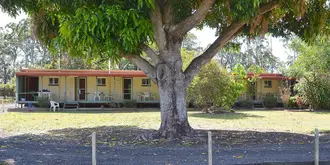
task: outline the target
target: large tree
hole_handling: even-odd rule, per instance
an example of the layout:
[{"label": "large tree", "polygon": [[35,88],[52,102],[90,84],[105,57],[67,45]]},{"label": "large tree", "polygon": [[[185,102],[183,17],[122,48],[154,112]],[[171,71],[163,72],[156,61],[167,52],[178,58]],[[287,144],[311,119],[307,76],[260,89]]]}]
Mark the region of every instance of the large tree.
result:
[{"label": "large tree", "polygon": [[[167,138],[187,135],[193,131],[188,121],[186,103],[186,89],[200,69],[206,64],[224,47],[234,38],[238,36],[247,36],[251,37],[270,31],[276,36],[287,36],[293,33],[305,39],[310,39],[316,34],[326,31],[325,25],[329,15],[328,9],[329,7],[325,0],[203,0],[114,0],[110,1],[98,0],[81,0],[77,1],[59,0],[2,0],[0,4],[2,9],[13,15],[17,14],[21,8],[33,18],[39,38],[55,50],[67,51],[71,55],[79,55],[87,54],[101,58],[108,58],[117,59],[125,57],[141,68],[144,73],[158,85],[161,102],[161,124],[158,135]],[[203,53],[193,59],[186,70],[182,70],[181,46],[184,38],[190,30],[196,27],[201,28],[205,26],[216,28],[218,37]],[[152,42],[156,44],[156,50],[148,46]],[[147,60],[141,55],[143,51],[151,60]]]}]

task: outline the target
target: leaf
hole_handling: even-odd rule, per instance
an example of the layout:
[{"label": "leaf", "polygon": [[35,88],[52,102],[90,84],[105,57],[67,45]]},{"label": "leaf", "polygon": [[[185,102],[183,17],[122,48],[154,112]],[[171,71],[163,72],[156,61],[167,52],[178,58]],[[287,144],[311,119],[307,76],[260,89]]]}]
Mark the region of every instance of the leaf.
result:
[{"label": "leaf", "polygon": [[240,159],[242,159],[244,157],[241,155],[237,156],[235,156],[235,158]]}]

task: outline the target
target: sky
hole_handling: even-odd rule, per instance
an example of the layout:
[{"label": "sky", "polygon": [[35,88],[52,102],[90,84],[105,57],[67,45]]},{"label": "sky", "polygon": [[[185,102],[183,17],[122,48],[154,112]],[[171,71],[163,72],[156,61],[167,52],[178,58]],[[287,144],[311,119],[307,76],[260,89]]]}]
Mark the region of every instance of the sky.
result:
[{"label": "sky", "polygon": [[[197,37],[198,38],[199,46],[204,47],[204,48],[208,45],[212,43],[216,38],[214,34],[215,34],[215,30],[210,28],[204,28],[202,31],[194,29],[192,31]],[[286,61],[287,59],[288,54],[291,53],[290,50],[286,49],[283,45],[284,44],[281,40],[280,38],[275,38],[271,37],[272,49],[274,55],[278,57],[283,61]],[[24,13],[21,14],[15,18],[11,17],[7,14],[0,11],[0,27],[4,27],[7,24],[11,22],[13,22],[17,23],[22,19],[26,18],[28,16]]]}]

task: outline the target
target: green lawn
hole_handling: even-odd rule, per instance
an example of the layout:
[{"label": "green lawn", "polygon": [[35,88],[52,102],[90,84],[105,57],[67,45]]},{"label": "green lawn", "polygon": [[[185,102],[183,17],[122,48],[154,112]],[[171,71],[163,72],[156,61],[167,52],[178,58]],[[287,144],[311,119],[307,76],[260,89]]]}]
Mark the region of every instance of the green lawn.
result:
[{"label": "green lawn", "polygon": [[[160,112],[155,111],[149,112],[113,112],[103,113],[99,112],[95,113],[71,112],[42,113],[42,112],[25,113],[13,112],[5,114],[0,114],[0,133],[2,129],[5,133],[13,135],[17,134],[30,133],[38,134],[39,133],[46,133],[51,130],[69,128],[87,128],[105,126],[131,126],[146,129],[157,129],[160,124]],[[330,131],[330,113],[324,112],[298,112],[276,111],[267,110],[261,111],[238,111],[234,114],[202,114],[196,111],[192,112],[189,112],[189,123],[196,129],[238,130],[267,131],[299,133],[310,134],[316,126],[321,130],[326,131]]]}]

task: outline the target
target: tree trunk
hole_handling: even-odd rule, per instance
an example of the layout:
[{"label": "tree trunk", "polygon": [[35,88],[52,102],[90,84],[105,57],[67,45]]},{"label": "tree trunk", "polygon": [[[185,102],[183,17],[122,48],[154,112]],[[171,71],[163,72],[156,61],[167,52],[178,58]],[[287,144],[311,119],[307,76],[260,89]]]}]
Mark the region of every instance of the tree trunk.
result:
[{"label": "tree trunk", "polygon": [[169,49],[161,53],[161,61],[156,68],[158,85],[160,96],[161,120],[161,125],[159,131],[161,137],[170,138],[179,138],[182,136],[189,135],[193,130],[189,124],[187,116],[186,97],[186,90],[188,86],[185,82],[185,76],[182,69],[182,62],[180,49],[181,47],[181,42],[170,44]]},{"label": "tree trunk", "polygon": [[191,133],[192,129],[188,122],[187,114],[186,99],[186,86],[184,86],[184,79],[180,73],[174,73],[168,70],[168,77],[159,82],[160,101],[161,115],[161,125],[159,130],[161,137],[170,138],[178,138],[187,135]]}]

